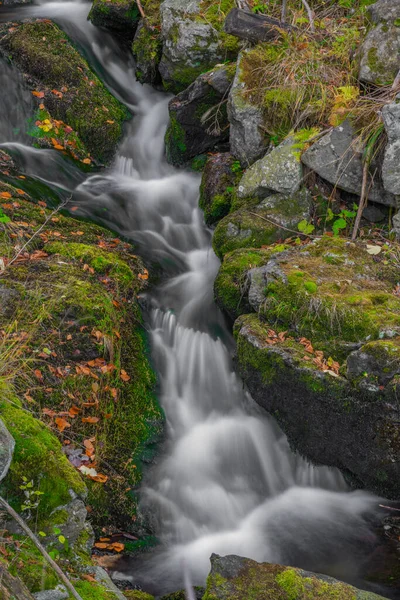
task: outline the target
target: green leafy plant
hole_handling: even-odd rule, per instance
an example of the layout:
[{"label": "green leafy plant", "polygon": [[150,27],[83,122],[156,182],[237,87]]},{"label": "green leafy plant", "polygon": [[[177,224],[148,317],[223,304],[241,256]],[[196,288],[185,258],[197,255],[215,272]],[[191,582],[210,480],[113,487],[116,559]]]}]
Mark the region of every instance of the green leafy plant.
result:
[{"label": "green leafy plant", "polygon": [[243,171],[241,164],[239,160],[234,160],[231,166],[231,171],[234,173],[239,173]]},{"label": "green leafy plant", "polygon": [[310,223],[305,219],[303,219],[303,220],[299,222],[297,227],[299,231],[305,235],[309,235],[310,234],[315,230],[315,226],[311,223]]},{"label": "green leafy plant", "polygon": [[[338,213],[334,213],[331,208],[328,208],[326,218],[326,222],[332,222],[332,230],[334,235],[337,236],[339,235],[341,231],[345,230],[352,225],[354,220],[356,216],[356,210],[343,209]],[[353,209],[357,209],[357,205],[353,205]]]},{"label": "green leafy plant", "polygon": [[39,506],[40,500],[40,496],[42,496],[43,492],[34,489],[34,485],[33,480],[29,481],[25,476],[22,477],[23,483],[19,487],[24,493],[25,499],[21,506],[21,511],[26,512],[29,519],[31,515],[31,511],[35,509]]}]

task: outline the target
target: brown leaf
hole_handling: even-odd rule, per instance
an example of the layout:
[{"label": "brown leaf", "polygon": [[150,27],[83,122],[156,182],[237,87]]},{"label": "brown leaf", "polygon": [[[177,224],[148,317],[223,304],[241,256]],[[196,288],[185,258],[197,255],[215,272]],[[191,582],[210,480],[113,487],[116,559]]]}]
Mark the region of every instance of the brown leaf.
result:
[{"label": "brown leaf", "polygon": [[69,410],[68,412],[69,416],[73,417],[79,414],[80,410],[81,409],[74,405],[72,405]]},{"label": "brown leaf", "polygon": [[96,424],[100,419],[97,417],[83,417],[82,420],[83,424],[84,423]]},{"label": "brown leaf", "polygon": [[70,424],[66,419],[58,417],[58,418],[55,419],[55,422],[60,432],[63,432],[65,428],[72,426]]},{"label": "brown leaf", "polygon": [[3,198],[8,199],[12,197],[11,193],[7,192],[0,192],[0,198]]},{"label": "brown leaf", "polygon": [[128,382],[130,380],[130,376],[128,375],[124,369],[121,369],[120,374],[121,379],[125,382]]},{"label": "brown leaf", "polygon": [[98,473],[97,475],[89,477],[93,480],[99,483],[104,483],[108,480],[108,476],[104,475],[105,474]]},{"label": "brown leaf", "polygon": [[33,95],[39,98],[44,98],[45,95],[43,91],[40,92],[35,90],[36,91],[32,91],[32,95]]},{"label": "brown leaf", "polygon": [[40,381],[43,381],[43,376],[40,370],[39,369],[35,369],[34,372],[35,377]]}]

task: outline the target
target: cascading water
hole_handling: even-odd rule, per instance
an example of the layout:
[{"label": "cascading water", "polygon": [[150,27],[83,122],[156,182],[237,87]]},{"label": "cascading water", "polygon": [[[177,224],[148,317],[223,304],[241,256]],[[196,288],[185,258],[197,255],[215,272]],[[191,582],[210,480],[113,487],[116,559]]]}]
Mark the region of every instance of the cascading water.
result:
[{"label": "cascading water", "polygon": [[103,80],[134,114],[112,167],[102,174],[86,178],[53,150],[37,150],[28,146],[26,138],[14,130],[23,122],[11,122],[6,109],[11,113],[17,93],[22,114],[29,109],[30,98],[21,91],[21,84],[9,67],[1,64],[0,80],[12,81],[12,100],[6,105],[0,129],[1,142],[15,153],[27,173],[52,185],[64,193],[72,193],[79,216],[95,218],[135,242],[148,260],[159,264],[165,277],[146,299],[154,363],[159,376],[159,398],[166,414],[167,440],[156,465],[146,476],[142,491],[142,506],[152,520],[161,548],[151,555],[128,564],[125,575],[157,595],[183,587],[185,569],[194,584],[203,584],[209,568],[209,557],[212,552],[223,554],[233,553],[261,560],[291,564],[356,581],[374,541],[369,522],[378,500],[365,492],[349,492],[341,474],[334,469],[312,466],[291,451],[285,438],[272,419],[254,404],[232,369],[231,356],[234,345],[223,318],[213,301],[213,282],[220,263],[211,249],[211,232],[205,228],[198,204],[199,176],[174,169],[165,162],[163,140],[168,118],[166,95],[135,82],[133,63],[116,45],[112,38],[87,22],[88,3],[60,1],[13,11],[12,15],[49,17],[59,22],[82,49]]}]

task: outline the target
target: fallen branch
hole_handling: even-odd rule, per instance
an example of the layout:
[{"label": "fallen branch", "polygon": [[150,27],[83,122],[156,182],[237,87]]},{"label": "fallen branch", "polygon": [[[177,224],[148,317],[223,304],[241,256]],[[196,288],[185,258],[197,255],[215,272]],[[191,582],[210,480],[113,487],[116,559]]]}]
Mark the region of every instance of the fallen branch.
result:
[{"label": "fallen branch", "polygon": [[20,249],[8,263],[4,267],[1,272],[3,272],[12,264],[17,261],[17,260],[22,253],[37,235],[45,228],[48,223],[54,216],[56,214],[63,208],[68,204],[72,197],[71,196],[65,200],[65,201],[58,205],[46,219],[42,225],[37,229],[31,237]]},{"label": "fallen branch", "polygon": [[302,235],[306,235],[306,237],[317,239],[321,238],[321,235],[302,234],[301,232],[297,230],[297,231],[293,230],[273,221],[273,220],[269,219],[254,212],[248,210],[249,214],[250,214],[263,220],[279,228],[295,234],[298,236]]},{"label": "fallen branch", "polygon": [[307,1],[308,0],[302,0],[302,4],[303,4],[307,12],[309,21],[310,23],[310,28],[312,32],[315,32],[315,28],[314,23],[313,13]]},{"label": "fallen branch", "polygon": [[147,19],[146,18],[141,2],[141,0],[136,0],[136,3],[139,11],[143,19]]},{"label": "fallen branch", "polygon": [[351,239],[353,242],[356,238],[358,233],[359,226],[361,221],[363,211],[366,205],[367,199],[367,187],[369,168],[369,161],[365,160],[363,168],[363,173],[361,193],[359,204],[356,217],[352,234]]},{"label": "fallen branch", "polygon": [[72,595],[77,600],[83,600],[65,574],[57,564],[50,556],[29,527],[16,511],[0,496],[0,503],[12,518],[13,518],[29,537],[39,551],[54,570]]},{"label": "fallen branch", "polygon": [[224,27],[225,32],[239,38],[253,42],[264,41],[269,41],[280,36],[282,30],[289,31],[296,31],[296,28],[289,25],[277,19],[271,18],[265,15],[260,14],[256,14],[243,10],[234,7],[228,14],[225,20]]}]

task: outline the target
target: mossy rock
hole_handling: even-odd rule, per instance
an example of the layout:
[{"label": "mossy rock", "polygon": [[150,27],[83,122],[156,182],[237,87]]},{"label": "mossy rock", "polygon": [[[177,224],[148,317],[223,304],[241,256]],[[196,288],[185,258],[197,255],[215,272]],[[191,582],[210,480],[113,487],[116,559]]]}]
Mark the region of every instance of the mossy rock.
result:
[{"label": "mossy rock", "polygon": [[217,5],[209,0],[196,0],[188,5],[184,0],[166,0],[160,5],[163,46],[163,51],[159,68],[166,90],[178,93],[188,87],[200,75],[210,70],[216,65],[236,58],[238,51],[238,39],[223,32],[223,23],[226,15],[234,5],[233,0],[224,0]]},{"label": "mossy rock", "polygon": [[[292,447],[313,462],[341,468],[360,486],[395,499],[400,494],[400,436],[396,421],[399,408],[399,376],[395,375],[387,385],[365,385],[362,376],[357,380],[350,381],[343,375],[331,370],[329,365],[334,365],[332,357],[321,350],[321,345],[315,342],[312,351],[306,349],[304,339],[300,334],[289,335],[283,328],[261,320],[257,314],[240,316],[235,325],[235,334],[237,341],[237,366],[254,400],[274,416],[286,434]],[[272,326],[277,334],[282,332],[282,337],[270,338]],[[325,363],[322,367],[321,355]]]},{"label": "mossy rock", "polygon": [[233,198],[236,192],[235,187],[241,175],[241,171],[238,172],[236,163],[233,157],[230,153],[213,153],[207,160],[203,171],[200,192],[199,206],[204,212],[205,221],[207,225],[213,225],[230,212]]},{"label": "mossy rock", "polygon": [[307,190],[303,189],[298,192],[289,196],[278,194],[272,195],[258,204],[250,199],[246,201],[247,205],[256,204],[251,210],[244,208],[230,214],[222,219],[216,227],[213,238],[213,248],[218,256],[222,257],[227,253],[239,248],[246,248],[267,246],[291,236],[296,229],[299,222],[309,218],[310,208],[310,198]]},{"label": "mossy rock", "polygon": [[214,295],[217,303],[232,319],[236,319],[240,315],[251,311],[247,296],[249,282],[247,276],[247,272],[251,269],[266,264],[271,257],[287,248],[282,243],[278,245],[263,249],[250,248],[240,249],[230,252],[225,255],[214,284]]},{"label": "mossy rock", "polygon": [[123,592],[125,597],[129,600],[154,600],[154,596],[140,590],[127,590]]},{"label": "mossy rock", "polygon": [[[51,119],[61,120],[64,133],[66,127],[76,132],[81,142],[90,154],[85,164],[90,164],[91,160],[101,163],[111,160],[122,134],[122,124],[129,116],[127,109],[116,99],[110,93],[75,48],[70,40],[55,23],[47,19],[21,23],[5,24],[0,28],[0,51],[24,74],[28,86],[39,95],[35,100],[40,111],[42,105],[50,116],[51,130],[47,132],[39,126],[33,132],[39,140],[43,133],[50,133],[62,147],[55,131],[56,125]],[[38,120],[38,112],[32,119],[31,129]]]},{"label": "mossy rock", "polygon": [[[62,413],[70,425],[65,432],[79,453],[81,440],[95,437],[97,469],[108,476],[106,484],[85,479],[89,489],[88,503],[91,507],[91,520],[99,529],[105,522],[126,528],[128,520],[135,527],[137,501],[134,490],[141,480],[142,463],[151,461],[163,426],[163,416],[154,394],[155,375],[149,363],[147,339],[136,297],[147,281],[148,275],[141,260],[133,252],[131,246],[116,239],[112,233],[96,225],[77,220],[67,215],[55,215],[33,240],[21,260],[9,266],[2,275],[0,285],[0,322],[10,342],[16,333],[13,329],[14,318],[18,320],[17,332],[21,332],[21,373],[28,366],[36,385],[27,382],[16,373],[19,389],[28,390],[26,406],[36,417],[44,419],[63,441],[64,433],[57,430],[53,416],[45,416],[43,409]],[[50,210],[28,201],[28,195],[9,184],[0,183],[1,200],[3,227],[0,237],[1,254],[5,263],[15,255],[17,249],[31,239],[49,216]],[[15,481],[12,485],[16,503],[22,501],[22,493]],[[79,416],[72,420],[67,413],[72,404],[79,408]],[[12,312],[2,309],[8,306],[7,295],[13,294]],[[62,501],[54,495],[54,501],[65,505],[70,498],[63,493]],[[84,422],[81,417],[98,417],[98,422]],[[71,472],[79,478],[77,470]]]},{"label": "mossy rock", "polygon": [[[149,24],[148,19],[146,21],[142,19],[139,23],[132,45],[132,52],[135,58],[136,65],[135,70],[137,79],[142,83],[148,83],[154,85],[161,83],[161,77],[158,70],[158,65],[161,59],[162,49],[162,43],[160,33],[157,27],[160,18],[155,20],[155,26]],[[144,9],[147,15],[146,5]]]},{"label": "mossy rock", "polygon": [[135,0],[94,0],[88,18],[95,26],[103,27],[110,30],[118,33],[128,40],[132,40],[140,18],[140,14]]},{"label": "mossy rock", "polygon": [[327,576],[316,574],[299,569],[270,563],[258,563],[252,560],[232,555],[223,557],[213,554],[211,558],[211,571],[207,581],[207,587],[203,600],[312,600],[319,598],[338,600],[385,600],[381,596],[368,592],[359,590],[349,585]]}]

